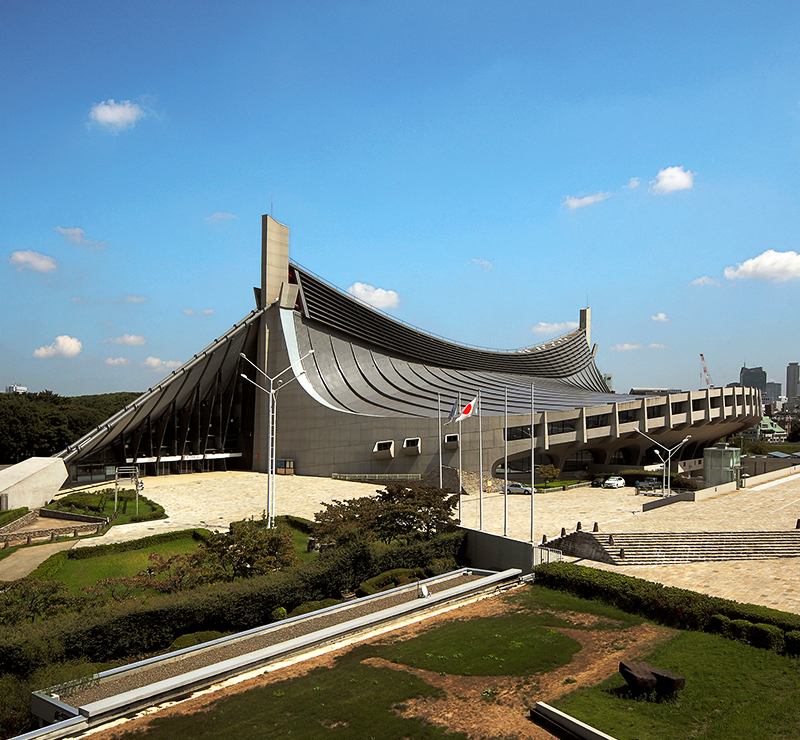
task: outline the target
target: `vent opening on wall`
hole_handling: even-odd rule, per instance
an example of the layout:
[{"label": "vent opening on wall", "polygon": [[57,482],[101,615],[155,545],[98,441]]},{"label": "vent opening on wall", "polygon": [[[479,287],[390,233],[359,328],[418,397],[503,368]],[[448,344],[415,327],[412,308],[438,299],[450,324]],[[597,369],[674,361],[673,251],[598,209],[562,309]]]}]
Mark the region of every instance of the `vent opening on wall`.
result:
[{"label": "vent opening on wall", "polygon": [[445,449],[452,450],[458,449],[459,443],[459,434],[447,434],[444,438],[444,445]]},{"label": "vent opening on wall", "polygon": [[378,441],[374,444],[373,451],[373,457],[377,459],[390,459],[394,457],[394,440],[384,440],[382,441]]},{"label": "vent opening on wall", "polygon": [[403,443],[403,448],[405,455],[420,455],[420,438],[406,438]]}]

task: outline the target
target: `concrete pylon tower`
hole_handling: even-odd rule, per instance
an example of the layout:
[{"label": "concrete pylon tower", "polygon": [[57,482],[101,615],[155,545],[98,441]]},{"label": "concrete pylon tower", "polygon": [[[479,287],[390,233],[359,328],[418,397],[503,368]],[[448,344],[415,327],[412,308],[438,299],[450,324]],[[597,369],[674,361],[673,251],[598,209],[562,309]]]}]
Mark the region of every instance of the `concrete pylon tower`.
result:
[{"label": "concrete pylon tower", "polygon": [[[268,215],[262,215],[261,286],[256,291],[256,301],[258,308],[267,308],[277,302],[281,293],[281,287],[288,279],[289,255],[289,227],[278,222]],[[253,469],[259,472],[268,472],[267,448],[268,406],[268,395],[258,390],[255,397],[255,425],[253,437]],[[279,331],[278,311],[267,311],[261,316],[258,338],[258,344],[256,364],[268,375],[273,377],[280,371],[277,367],[276,352],[270,349],[270,334]],[[264,384],[266,380],[262,377],[255,380],[260,384]]]}]

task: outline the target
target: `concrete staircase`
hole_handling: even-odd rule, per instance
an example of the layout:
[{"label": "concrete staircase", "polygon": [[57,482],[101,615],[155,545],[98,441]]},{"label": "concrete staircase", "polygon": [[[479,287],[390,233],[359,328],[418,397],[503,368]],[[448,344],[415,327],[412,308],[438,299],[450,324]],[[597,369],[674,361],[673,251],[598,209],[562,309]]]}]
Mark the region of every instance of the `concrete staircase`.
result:
[{"label": "concrete staircase", "polygon": [[[620,565],[644,566],[677,564],[690,562],[746,560],[800,557],[800,530],[744,532],[632,533],[576,532],[547,543],[548,547],[561,550],[567,555],[582,557]],[[596,543],[588,542],[586,537],[591,537]]]}]

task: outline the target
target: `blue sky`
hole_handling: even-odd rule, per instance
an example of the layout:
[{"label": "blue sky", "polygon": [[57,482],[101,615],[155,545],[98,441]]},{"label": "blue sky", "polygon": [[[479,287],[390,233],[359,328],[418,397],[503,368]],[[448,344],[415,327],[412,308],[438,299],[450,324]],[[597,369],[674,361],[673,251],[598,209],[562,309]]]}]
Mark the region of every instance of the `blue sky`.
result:
[{"label": "blue sky", "polygon": [[570,330],[589,301],[598,365],[623,393],[633,385],[699,389],[701,351],[716,385],[737,380],[741,364],[764,366],[770,378],[785,383],[785,365],[798,359],[800,168],[800,14],[794,2],[719,3],[367,2],[6,2],[0,6],[0,315],[0,387],[13,382],[66,395],[146,389],[250,312],[259,271],[260,215],[268,212],[291,228],[291,258],[339,287],[371,300],[404,321],[460,342],[509,349],[539,343]]}]

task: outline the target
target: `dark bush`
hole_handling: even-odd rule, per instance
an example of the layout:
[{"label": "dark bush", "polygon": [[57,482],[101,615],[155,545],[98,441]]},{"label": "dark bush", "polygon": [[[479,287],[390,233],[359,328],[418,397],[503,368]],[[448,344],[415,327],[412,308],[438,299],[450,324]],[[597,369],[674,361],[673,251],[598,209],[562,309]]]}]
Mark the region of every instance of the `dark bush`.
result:
[{"label": "dark bush", "polygon": [[777,652],[783,652],[785,648],[785,639],[783,631],[776,626],[772,625],[758,623],[752,625],[749,632],[749,638],[750,644],[756,647]]},{"label": "dark bush", "polygon": [[786,652],[792,655],[800,655],[800,630],[793,630],[785,633],[785,648]]},{"label": "dark bush", "polygon": [[732,639],[748,644],[750,644],[750,636],[753,624],[747,620],[743,619],[734,619],[730,621],[731,635]]},{"label": "dark bush", "polygon": [[0,528],[4,527],[20,518],[29,512],[28,507],[20,507],[0,513]]},{"label": "dark bush", "polygon": [[707,631],[730,639],[732,638],[731,621],[728,617],[720,614],[713,614],[709,620]]},{"label": "dark bush", "polygon": [[414,581],[422,580],[425,576],[424,570],[420,568],[398,568],[380,574],[361,583],[356,591],[356,595],[360,597],[372,595],[384,590],[408,584]]}]

